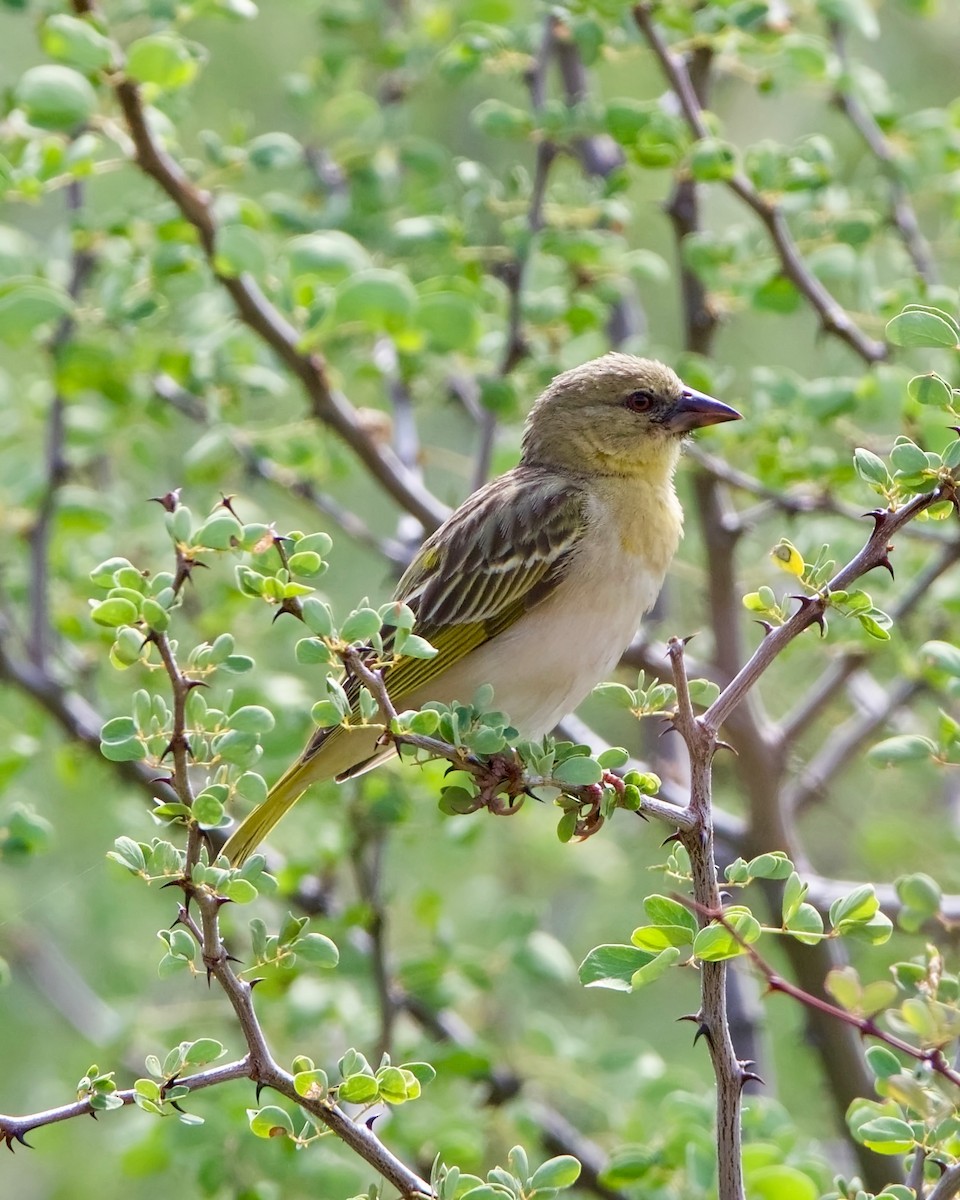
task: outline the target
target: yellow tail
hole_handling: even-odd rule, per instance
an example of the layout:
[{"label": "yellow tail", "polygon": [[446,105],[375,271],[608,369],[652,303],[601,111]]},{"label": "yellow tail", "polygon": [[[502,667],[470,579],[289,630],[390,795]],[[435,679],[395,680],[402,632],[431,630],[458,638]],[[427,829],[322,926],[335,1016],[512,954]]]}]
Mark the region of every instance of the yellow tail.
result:
[{"label": "yellow tail", "polygon": [[356,771],[359,767],[373,764],[392,752],[392,748],[379,753],[377,744],[384,727],[380,725],[367,725],[350,728],[336,727],[309,758],[306,751],[296,760],[271,789],[266,799],[244,819],[228,840],[221,851],[235,867],[241,866],[287,812],[314,782],[344,777]]}]

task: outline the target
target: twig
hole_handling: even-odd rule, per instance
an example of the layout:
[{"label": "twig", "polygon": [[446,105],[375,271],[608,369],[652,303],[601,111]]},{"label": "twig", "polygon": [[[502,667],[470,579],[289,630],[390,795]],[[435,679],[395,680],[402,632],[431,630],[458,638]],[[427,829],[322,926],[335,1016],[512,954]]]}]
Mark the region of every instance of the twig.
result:
[{"label": "twig", "polygon": [[[31,661],[40,668],[45,665],[50,649],[49,545],[59,492],[68,475],[68,465],[65,455],[65,400],[58,388],[52,397],[48,418],[45,460],[46,483],[28,539],[30,554],[30,605],[28,650]],[[74,301],[78,298],[94,267],[95,257],[86,250],[74,248],[67,292]],[[73,335],[76,322],[71,312],[59,320],[47,345],[48,354],[55,364],[60,352]],[[80,181],[72,180],[66,190],[67,210],[73,216],[83,208],[84,191]]]},{"label": "twig", "polygon": [[[744,1200],[741,1153],[741,1091],[749,1075],[737,1059],[731,1038],[726,1008],[726,963],[703,961],[700,965],[701,1002],[699,1012],[692,1018],[707,1041],[713,1065],[717,1090],[717,1155],[719,1200]],[[691,704],[683,655],[684,642],[673,637],[668,644],[668,653],[673,671],[678,703],[675,725],[688,749],[691,773],[689,810],[696,820],[695,828],[678,835],[690,858],[694,895],[698,908],[705,906],[714,911],[722,906],[717,878],[711,812],[712,762],[716,747],[716,732],[696,717]]]},{"label": "twig", "polygon": [[[397,539],[375,534],[361,518],[326,492],[316,487],[313,481],[255,451],[231,430],[227,430],[231,446],[240,458],[247,473],[301,499],[336,522],[345,533],[354,540],[375,550],[393,566],[404,569],[411,559],[410,550]],[[153,388],[155,395],[194,421],[205,425],[209,424],[206,408],[200,399],[182,387],[169,375],[161,374],[153,378]]]},{"label": "twig", "polygon": [[[320,354],[300,351],[300,334],[262,292],[250,274],[228,275],[217,269],[215,260],[218,229],[210,195],[192,183],[182,168],[157,141],[147,119],[139,86],[116,70],[109,78],[133,142],[135,160],[140,169],[157,183],[195,229],[213,276],[231,297],[241,320],[269,347],[300,382],[306,392],[314,418],[331,428],[354,452],[369,472],[402,508],[416,516],[428,531],[433,529],[445,518],[444,508],[388,447],[378,445],[365,429],[350,401],[331,384],[325,361]],[[98,11],[92,0],[71,0],[75,11],[81,14]]]},{"label": "twig", "polygon": [[[864,650],[852,649],[836,659],[805,692],[796,705],[780,723],[780,739],[785,746],[792,745],[823,712],[828,701],[861,665],[865,657]],[[942,546],[940,554],[913,576],[909,585],[890,609],[890,614],[895,623],[904,620],[928,594],[933,584],[960,559],[960,538]]]},{"label": "twig", "polygon": [[[49,671],[17,657],[11,652],[9,631],[0,618],[0,678],[10,683],[39,704],[50,714],[68,737],[90,749],[102,764],[107,762],[100,754],[100,733],[104,719],[85,698],[60,683]],[[151,798],[158,797],[164,802],[177,801],[177,795],[166,779],[157,776],[157,770],[141,761],[109,763],[121,778],[133,783]]]},{"label": "twig", "polygon": [[[533,183],[526,213],[527,236],[523,245],[513,258],[498,267],[496,274],[505,285],[508,293],[507,320],[503,349],[497,372],[500,377],[507,377],[527,354],[527,344],[523,333],[522,304],[523,286],[533,238],[544,226],[544,205],[550,169],[558,153],[556,145],[548,139],[542,138],[537,142]],[[542,109],[546,96],[546,78],[555,48],[554,16],[549,15],[544,19],[543,34],[534,65],[527,80],[533,110],[536,114]],[[474,457],[472,491],[481,486],[488,479],[497,424],[496,416],[490,409],[483,409],[480,420],[478,445]]]},{"label": "twig", "polygon": [[844,32],[838,23],[830,22],[830,36],[843,73],[843,84],[838,86],[834,95],[835,104],[845,114],[877,160],[889,183],[892,223],[897,230],[918,275],[928,284],[937,283],[939,275],[933,254],[920,229],[919,222],[908,191],[903,182],[893,147],[873,115],[852,90],[850,65]]},{"label": "twig", "polygon": [[[93,1107],[88,1097],[68,1104],[20,1117],[0,1114],[0,1138],[12,1151],[14,1142],[30,1147],[25,1137],[36,1129],[82,1116],[99,1116],[98,1110]],[[177,1078],[177,1085],[187,1087],[191,1093],[235,1079],[247,1077],[250,1073],[250,1056],[190,1076]],[[135,1103],[135,1088],[117,1091],[112,1094],[124,1107]]]},{"label": "twig", "polygon": [[939,502],[952,497],[953,489],[942,485],[932,491],[918,496],[896,511],[876,510],[872,515],[875,522],[874,531],[860,552],[830,580],[821,594],[813,598],[804,597],[797,612],[783,625],[769,632],[751,658],[700,719],[709,729],[717,730],[773,661],[792,640],[811,625],[821,621],[829,603],[829,593],[844,590],[857,579],[874,568],[888,564],[889,539],[920,513]]},{"label": "twig", "polygon": [[864,1037],[870,1037],[922,1064],[960,1089],[960,1072],[949,1064],[940,1048],[921,1049],[878,1026],[873,1017],[862,1017],[810,993],[781,977],[752,944],[747,942],[727,918],[721,907],[705,913],[697,907],[700,915],[723,926],[766,980],[769,990],[787,995],[803,1004],[855,1029]]},{"label": "twig", "polygon": [[[767,202],[757,191],[746,175],[738,171],[725,184],[754,212],[766,229],[776,250],[784,273],[817,313],[823,331],[843,341],[868,364],[883,361],[887,355],[886,344],[871,339],[860,330],[843,308],[806,267],[780,208]],[[681,111],[692,133],[699,139],[711,135],[684,60],[669,48],[653,21],[652,6],[646,2],[633,6],[634,20],[653,51],[679,103]]]},{"label": "twig", "polygon": [[377,1048],[377,1058],[392,1053],[394,1025],[399,1006],[388,963],[387,936],[387,915],[382,896],[382,880],[383,858],[386,845],[386,831],[373,827],[362,806],[352,804],[349,811],[350,826],[353,832],[350,848],[350,857],[357,884],[358,894],[366,909],[364,928],[369,937],[370,962],[380,1015],[380,1030]]},{"label": "twig", "polygon": [[875,733],[923,687],[921,679],[899,679],[891,686],[882,703],[852,717],[835,728],[827,737],[817,752],[783,792],[781,802],[789,812],[798,813],[814,801],[830,781],[834,780],[860,749]]}]

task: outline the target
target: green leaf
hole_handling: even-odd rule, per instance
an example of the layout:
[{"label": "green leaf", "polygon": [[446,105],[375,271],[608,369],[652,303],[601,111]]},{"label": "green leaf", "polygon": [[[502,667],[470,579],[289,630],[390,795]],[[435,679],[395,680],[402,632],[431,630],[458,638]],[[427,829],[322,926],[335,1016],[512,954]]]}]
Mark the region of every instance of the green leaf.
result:
[{"label": "green leaf", "polygon": [[690,154],[690,170],[694,179],[703,182],[730,180],[737,171],[738,161],[736,148],[730,143],[717,138],[705,137],[694,144]]},{"label": "green leaf", "polygon": [[747,864],[750,877],[776,880],[789,878],[793,869],[793,864],[783,851],[777,851],[758,855]]},{"label": "green leaf", "polygon": [[36,127],[53,131],[68,132],[76,129],[89,121],[98,106],[96,92],[85,76],[69,67],[51,63],[29,68],[20,78],[14,92],[15,101],[23,110],[28,121]]},{"label": "green leaf", "polygon": [[258,136],[252,139],[246,148],[250,164],[258,170],[270,171],[290,169],[300,164],[304,158],[304,150],[300,143],[290,134],[282,131],[273,131]]},{"label": "green leaf", "polygon": [[76,68],[85,73],[92,73],[109,65],[112,61],[114,49],[112,42],[106,37],[88,20],[63,13],[50,15],[42,25],[40,38],[43,51],[51,57]]},{"label": "green leaf", "polygon": [[209,1038],[200,1038],[185,1046],[183,1060],[186,1065],[198,1066],[213,1062],[222,1057],[226,1054],[226,1048],[219,1041]]},{"label": "green leaf", "polygon": [[867,449],[860,447],[854,451],[854,466],[857,473],[865,482],[882,488],[890,485],[892,481],[887,466],[881,458]]},{"label": "green leaf", "polygon": [[695,957],[705,961],[719,961],[736,957],[744,953],[744,949],[728,929],[720,925],[713,924],[700,929],[694,941],[693,950]]},{"label": "green leaf", "polygon": [[475,343],[479,333],[478,311],[475,305],[463,295],[453,292],[438,292],[421,297],[416,317],[416,324],[426,335],[428,348],[438,353],[469,350]]},{"label": "green leaf", "polygon": [[911,1126],[901,1119],[891,1116],[880,1116],[860,1126],[857,1131],[858,1140],[878,1153],[891,1155],[908,1153],[913,1147],[915,1140]]},{"label": "green leaf", "polygon": [[291,272],[294,276],[313,275],[326,282],[338,283],[371,267],[371,262],[368,253],[361,244],[348,234],[339,230],[325,230],[294,238],[286,246]]},{"label": "green leaf", "polygon": [[404,328],[410,323],[417,304],[417,295],[408,278],[400,272],[381,268],[371,268],[352,275],[339,285],[334,302],[334,314],[339,323],[362,322],[369,326],[394,331]]},{"label": "green leaf", "polygon": [[944,314],[940,315],[934,312],[913,310],[903,312],[889,321],[886,327],[886,338],[895,345],[906,347],[956,347],[958,343],[957,331]]},{"label": "green leaf", "polygon": [[0,339],[10,342],[20,342],[36,334],[42,334],[49,323],[67,316],[73,311],[74,304],[67,292],[46,280],[29,277],[13,277],[0,284]]},{"label": "green leaf", "polygon": [[379,1095],[379,1088],[377,1080],[373,1077],[364,1073],[359,1073],[348,1076],[339,1086],[337,1095],[341,1101],[358,1104],[367,1104],[377,1099]]},{"label": "green leaf", "polygon": [[146,863],[142,847],[132,839],[124,835],[114,840],[114,849],[107,856],[134,873],[142,873],[145,869]]},{"label": "green leaf", "polygon": [[344,641],[366,643],[380,632],[382,623],[379,614],[371,608],[359,608],[348,616],[341,627],[340,634]]},{"label": "green leaf", "polygon": [[942,899],[942,890],[934,879],[922,872],[899,877],[895,882],[896,893],[903,904],[920,913],[932,916],[940,910]]},{"label": "green leaf", "polygon": [[929,759],[936,751],[935,743],[931,739],[917,735],[897,735],[884,740],[870,748],[866,757],[873,764],[879,766],[892,766]]},{"label": "green leaf", "polygon": [[578,969],[580,981],[585,987],[600,987],[629,992],[632,988],[632,980],[635,973],[656,956],[628,945],[607,944],[597,947],[588,954]]},{"label": "green leaf", "polygon": [[154,84],[160,89],[166,91],[176,90],[189,84],[196,76],[199,64],[185,40],[167,33],[160,33],[146,36],[135,41],[128,47],[125,70],[128,76],[140,83]]},{"label": "green leaf", "polygon": [[247,273],[257,276],[265,273],[269,264],[267,247],[262,237],[256,230],[245,224],[230,224],[220,228],[217,233],[215,248],[214,267],[222,276],[235,277]]},{"label": "green leaf", "polygon": [[622,684],[613,682],[606,682],[598,685],[593,689],[593,695],[618,707],[628,709],[637,706],[637,697],[636,693]]},{"label": "green leaf", "polygon": [[312,596],[305,599],[302,603],[302,613],[303,621],[313,634],[321,638],[333,636],[334,628],[332,612],[329,605]]},{"label": "green leaf", "polygon": [[785,927],[796,940],[807,945],[816,945],[822,938],[824,926],[821,914],[813,905],[804,902],[799,905],[789,920],[785,922]]},{"label": "green leaf", "polygon": [[778,1164],[749,1169],[745,1172],[748,1189],[751,1200],[818,1200],[820,1189],[811,1177],[793,1166]]},{"label": "green leaf", "polygon": [[228,550],[241,543],[243,538],[243,529],[240,523],[232,514],[225,512],[218,512],[208,518],[193,537],[197,545],[217,550]]},{"label": "green leaf", "polygon": [[679,925],[660,924],[640,927],[633,931],[631,938],[632,943],[640,949],[657,954],[669,946],[681,947],[692,945],[695,934],[688,927]]},{"label": "green leaf", "polygon": [[944,641],[929,641],[920,647],[920,657],[927,664],[956,678],[960,678],[960,647]]},{"label": "green leaf", "polygon": [[418,635],[412,634],[405,639],[402,652],[405,657],[427,660],[434,658],[438,652],[437,648],[433,646],[424,638]]},{"label": "green leaf", "polygon": [[895,469],[906,475],[920,474],[928,468],[929,464],[925,452],[913,442],[907,439],[899,440],[891,450],[890,459]]},{"label": "green leaf", "polygon": [[693,936],[697,933],[699,927],[695,916],[687,907],[678,901],[666,896],[655,894],[645,898],[643,905],[644,910],[648,918],[653,924],[682,927],[687,929]]},{"label": "green leaf", "polygon": [[550,1159],[537,1168],[529,1182],[529,1189],[535,1191],[539,1189],[563,1189],[571,1187],[579,1178],[581,1171],[581,1164],[576,1158],[570,1155],[562,1155]]},{"label": "green leaf", "polygon": [[941,377],[933,372],[916,376],[908,382],[908,392],[912,399],[921,404],[933,406],[948,407],[952,404],[953,394],[949,384]]},{"label": "green leaf", "polygon": [[873,884],[864,884],[855,888],[850,892],[834,901],[830,906],[829,917],[831,924],[835,926],[844,920],[859,921],[869,920],[878,911],[879,903]]},{"label": "green leaf", "polygon": [[899,1073],[903,1068],[903,1064],[893,1051],[884,1046],[875,1045],[868,1047],[865,1051],[865,1056],[870,1067],[876,1077],[883,1079]]},{"label": "green leaf", "polygon": [[675,946],[667,946],[650,961],[635,971],[631,977],[630,983],[633,990],[649,985],[659,978],[679,962],[682,956],[680,949]]},{"label": "green leaf", "polygon": [[576,787],[591,785],[599,783],[603,775],[603,769],[597,761],[589,757],[575,756],[563,761],[556,765],[553,772],[553,776],[556,781],[567,786]]},{"label": "green leaf", "polygon": [[292,1119],[286,1111],[276,1106],[266,1106],[258,1110],[247,1110],[248,1125],[255,1136],[263,1138],[286,1137],[294,1137],[294,1128]]},{"label": "green leaf", "polygon": [[235,710],[229,717],[229,724],[232,729],[247,733],[262,734],[272,731],[275,725],[275,719],[272,713],[267,708],[257,705],[247,705]]},{"label": "green leaf", "polygon": [[322,934],[315,932],[311,932],[298,937],[293,946],[297,954],[307,961],[315,965],[326,968],[336,967],[339,961],[339,952],[337,947],[331,939]]},{"label": "green leaf", "polygon": [[330,663],[332,659],[331,651],[324,641],[315,637],[299,639],[295,647],[295,656],[297,661],[304,665],[325,665]]}]

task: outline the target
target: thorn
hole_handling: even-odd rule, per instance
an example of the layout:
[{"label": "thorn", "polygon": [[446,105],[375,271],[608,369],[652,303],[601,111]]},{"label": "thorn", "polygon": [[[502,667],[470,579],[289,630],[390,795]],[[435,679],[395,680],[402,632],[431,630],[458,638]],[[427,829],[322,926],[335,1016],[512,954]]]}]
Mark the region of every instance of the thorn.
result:
[{"label": "thorn", "polygon": [[248,981],[248,986],[251,991],[260,983],[264,982],[266,977],[256,977]]},{"label": "thorn", "polygon": [[231,954],[225,954],[223,961],[228,962],[238,963],[242,963],[243,960]]},{"label": "thorn", "polygon": [[706,1023],[701,1021],[694,1038],[694,1044],[695,1046],[702,1036],[708,1043],[712,1045],[712,1038],[709,1027]]},{"label": "thorn", "polygon": [[877,508],[861,515],[865,517],[869,517],[873,519],[875,524],[874,535],[878,532],[881,526],[885,521],[888,515],[887,510]]},{"label": "thorn", "polygon": [[697,636],[697,633],[692,634],[681,638],[682,646],[685,647]]},{"label": "thorn", "polygon": [[768,621],[761,619],[757,619],[755,622],[763,628],[765,637],[773,632],[774,626]]},{"label": "thorn", "polygon": [[825,636],[826,632],[826,626],[824,618],[822,602],[819,597],[815,598],[803,595],[793,594],[791,598],[796,599],[800,604],[801,611],[805,611],[811,605],[815,606],[820,605],[817,611],[814,615],[812,621],[819,626],[821,632],[821,636]]},{"label": "thorn", "polygon": [[[181,886],[182,881],[180,878],[171,880],[166,883],[162,884],[160,890],[172,887],[177,887]],[[174,924],[178,923],[175,920]]]},{"label": "thorn", "polygon": [[181,489],[177,488],[172,490],[161,496],[157,496],[149,498],[149,502],[157,502],[168,512],[173,512],[178,507],[180,499]]},{"label": "thorn", "polygon": [[664,847],[671,843],[680,843],[682,839],[678,831],[664,839],[661,843],[661,847]]},{"label": "thorn", "polygon": [[740,1083],[741,1091],[748,1082],[753,1081],[765,1087],[765,1081],[757,1072],[747,1071],[741,1072]]},{"label": "thorn", "polygon": [[215,898],[215,902],[219,907],[233,902],[229,897],[217,895]]},{"label": "thorn", "polygon": [[259,1104],[262,1091],[265,1086],[263,1082],[257,1080],[255,1091],[255,1098],[257,1103]]},{"label": "thorn", "polygon": [[210,685],[205,681],[198,679],[184,679],[185,690],[188,692],[196,688],[208,688]]},{"label": "thorn", "polygon": [[372,1132],[374,1123],[378,1118],[379,1114],[373,1114],[365,1120],[364,1124],[366,1125],[367,1129]]},{"label": "thorn", "polygon": [[[890,574],[892,579],[895,579],[895,575],[894,568],[887,554],[886,554],[878,561],[877,566],[885,568]],[[893,545],[888,545],[887,550],[889,551],[893,549]]]},{"label": "thorn", "polygon": [[714,745],[714,754],[719,750],[726,750],[732,753],[737,757],[739,757],[738,750],[728,742],[718,739]]},{"label": "thorn", "polygon": [[206,968],[206,974],[208,989],[212,988],[213,970],[212,966],[208,965]]},{"label": "thorn", "polygon": [[688,1022],[701,1023],[701,1017],[699,1013],[694,1013],[692,1014],[686,1014],[676,1018],[677,1022]]},{"label": "thorn", "polygon": [[183,1109],[177,1101],[170,1101],[171,1107],[172,1107],[181,1113],[185,1113],[186,1110]]},{"label": "thorn", "polygon": [[220,504],[232,515],[239,520],[240,520],[233,506],[234,496],[221,493],[221,499]]}]

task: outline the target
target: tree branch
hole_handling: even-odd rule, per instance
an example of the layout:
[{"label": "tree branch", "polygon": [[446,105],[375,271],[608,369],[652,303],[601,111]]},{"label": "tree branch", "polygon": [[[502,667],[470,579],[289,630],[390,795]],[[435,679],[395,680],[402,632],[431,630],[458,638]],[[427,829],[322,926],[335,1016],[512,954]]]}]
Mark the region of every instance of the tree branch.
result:
[{"label": "tree branch", "polygon": [[[864,362],[871,363],[882,361],[888,356],[885,344],[867,337],[850,318],[843,308],[806,267],[780,208],[766,201],[742,172],[736,172],[725,185],[754,212],[766,229],[777,252],[783,272],[806,299],[818,316],[823,331],[846,343]],[[653,51],[679,103],[681,111],[692,133],[699,139],[711,136],[702,109],[683,59],[670,50],[653,21],[653,5],[642,2],[633,6],[634,20]]]}]

